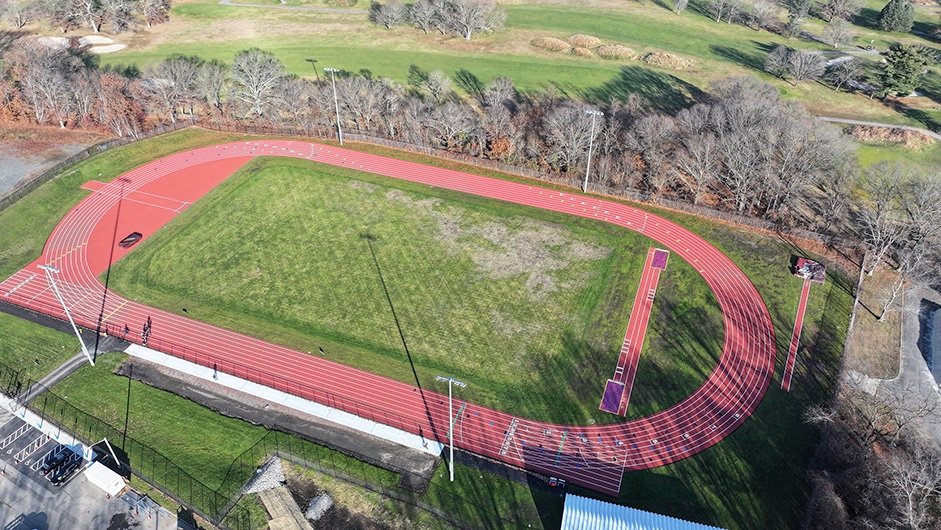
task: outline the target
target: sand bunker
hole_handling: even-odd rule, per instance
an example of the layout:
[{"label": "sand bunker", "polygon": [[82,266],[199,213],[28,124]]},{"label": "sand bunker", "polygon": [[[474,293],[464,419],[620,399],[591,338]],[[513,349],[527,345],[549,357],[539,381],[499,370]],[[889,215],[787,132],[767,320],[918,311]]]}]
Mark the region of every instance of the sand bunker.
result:
[{"label": "sand bunker", "polygon": [[98,54],[103,54],[116,52],[128,47],[124,44],[112,44],[110,45],[106,45],[94,46],[88,49],[93,53]]},{"label": "sand bunker", "polygon": [[40,37],[36,40],[42,44],[52,48],[60,49],[64,49],[68,48],[69,44],[69,39],[65,37]]},{"label": "sand bunker", "polygon": [[90,35],[79,38],[79,43],[84,46],[89,46],[104,45],[113,44],[114,40],[108,37],[103,36],[99,35]]}]

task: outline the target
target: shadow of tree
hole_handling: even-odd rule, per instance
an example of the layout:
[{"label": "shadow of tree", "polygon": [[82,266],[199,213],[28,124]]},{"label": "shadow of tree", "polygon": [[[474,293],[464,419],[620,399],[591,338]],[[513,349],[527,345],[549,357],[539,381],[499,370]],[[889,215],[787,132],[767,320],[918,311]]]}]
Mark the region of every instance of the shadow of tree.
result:
[{"label": "shadow of tree", "polygon": [[566,86],[557,87],[567,94],[578,96],[595,103],[605,103],[613,101],[625,101],[632,93],[645,99],[652,108],[664,112],[674,112],[706,97],[705,93],[697,87],[677,77],[648,68],[639,66],[623,66],[615,78],[597,87],[582,89]]},{"label": "shadow of tree", "polygon": [[934,342],[941,342],[935,339],[941,333],[941,329],[936,329],[936,314],[941,309],[941,305],[926,299],[922,299],[919,310],[919,329],[917,342],[917,346],[922,356],[925,360],[930,370],[934,371]]},{"label": "shadow of tree", "polygon": [[740,65],[759,71],[764,71],[764,64],[766,55],[775,47],[770,43],[751,41],[753,52],[750,52],[743,48],[734,48],[725,46],[711,45],[710,50],[714,53],[724,58],[732,61]]}]

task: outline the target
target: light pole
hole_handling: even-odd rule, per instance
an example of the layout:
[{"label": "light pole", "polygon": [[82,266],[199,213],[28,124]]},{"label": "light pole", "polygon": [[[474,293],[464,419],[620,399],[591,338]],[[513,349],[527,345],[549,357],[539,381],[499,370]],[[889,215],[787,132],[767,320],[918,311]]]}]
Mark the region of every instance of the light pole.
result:
[{"label": "light pole", "polygon": [[436,381],[447,382],[448,384],[449,410],[449,436],[450,454],[449,458],[450,474],[450,481],[454,482],[454,461],[453,432],[454,422],[452,396],[452,384],[456,385],[462,388],[466,387],[465,383],[455,379],[452,377],[436,376]]},{"label": "light pole", "polygon": [[335,100],[336,124],[338,135],[339,144],[342,146],[343,144],[343,137],[340,122],[338,102],[335,80],[335,74],[339,72],[338,68],[328,67],[324,68],[325,72],[330,73],[332,82],[334,99]]},{"label": "light pole", "polygon": [[590,169],[592,151],[595,120],[596,116],[603,116],[603,112],[593,109],[584,112],[592,117],[590,133],[588,154],[585,177],[583,187],[583,192],[587,192],[588,181]]},{"label": "light pole", "polygon": [[95,363],[81,336],[79,331],[57,286],[51,274],[60,272],[57,268],[51,265],[40,265],[39,268],[45,271],[48,283],[50,284],[56,298],[62,306],[67,317],[80,343],[82,351],[86,356],[93,367]]}]

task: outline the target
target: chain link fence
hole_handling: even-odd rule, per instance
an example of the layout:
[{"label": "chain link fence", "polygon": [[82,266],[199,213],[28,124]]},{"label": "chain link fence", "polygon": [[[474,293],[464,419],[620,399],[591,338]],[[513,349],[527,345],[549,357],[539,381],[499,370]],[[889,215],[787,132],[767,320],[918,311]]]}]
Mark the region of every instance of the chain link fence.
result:
[{"label": "chain link fence", "polygon": [[75,406],[51,390],[38,383],[23,379],[21,372],[0,363],[0,392],[16,400],[18,406],[24,406],[89,446],[105,438],[124,453],[128,471],[170,498],[217,526],[233,530],[251,530],[257,523],[250,512],[238,504],[244,495],[243,487],[254,475],[257,469],[272,457],[281,458],[296,465],[366,489],[403,504],[420,509],[458,528],[527,528],[529,523],[522,521],[513,513],[503,513],[495,506],[487,506],[447,489],[436,488],[432,499],[423,498],[429,478],[399,469],[391,469],[368,455],[349,454],[323,441],[306,439],[303,435],[278,428],[271,429],[258,441],[232,461],[220,486],[211,487],[194,477],[159,451],[125,434],[123,430]]}]

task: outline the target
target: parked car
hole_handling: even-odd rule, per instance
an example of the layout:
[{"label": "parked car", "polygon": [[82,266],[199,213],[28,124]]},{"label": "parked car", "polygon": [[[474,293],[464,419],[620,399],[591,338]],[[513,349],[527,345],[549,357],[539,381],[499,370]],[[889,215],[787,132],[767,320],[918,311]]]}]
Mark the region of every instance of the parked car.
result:
[{"label": "parked car", "polygon": [[52,475],[50,479],[53,484],[57,486],[63,485],[75,471],[79,468],[83,461],[81,455],[75,455],[65,460]]},{"label": "parked car", "polygon": [[40,473],[45,476],[60,466],[66,459],[70,455],[74,454],[64,444],[59,444],[49,455],[39,469]]}]

